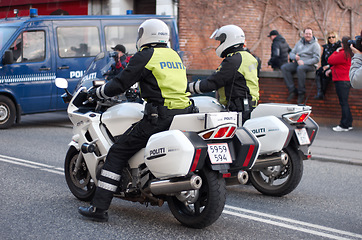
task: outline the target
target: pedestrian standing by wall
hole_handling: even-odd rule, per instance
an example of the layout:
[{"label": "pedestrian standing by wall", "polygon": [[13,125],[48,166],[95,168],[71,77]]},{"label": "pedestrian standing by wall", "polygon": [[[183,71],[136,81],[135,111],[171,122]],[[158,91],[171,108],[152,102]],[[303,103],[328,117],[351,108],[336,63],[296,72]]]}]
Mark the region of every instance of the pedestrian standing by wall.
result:
[{"label": "pedestrian standing by wall", "polygon": [[341,42],[338,38],[338,34],[337,33],[332,31],[328,33],[327,44],[322,45],[323,49],[323,52],[321,58],[321,66],[316,72],[316,77],[315,77],[317,89],[317,95],[313,98],[319,100],[323,100],[329,83],[332,78],[331,74],[328,78],[326,75],[326,71],[330,69],[331,66],[328,63],[328,59],[330,55],[340,47],[341,47]]},{"label": "pedestrian standing by wall", "polygon": [[275,71],[280,71],[280,67],[284,64],[288,62],[288,55],[291,49],[283,36],[279,34],[280,33],[276,30],[272,30],[269,34],[268,36],[271,40],[272,41],[271,50],[271,57],[268,63],[273,69]]},{"label": "pedestrian standing by wall", "polygon": [[337,49],[329,58],[327,62],[331,65],[331,69],[326,72],[327,77],[332,73],[332,79],[335,85],[336,90],[341,108],[342,114],[339,126],[333,127],[333,130],[338,132],[345,131],[349,131],[353,129],[352,124],[353,120],[348,101],[349,94],[351,86],[349,76],[349,70],[351,66],[351,60],[353,53],[348,43],[349,37],[342,37],[342,47]]},{"label": "pedestrian standing by wall", "polygon": [[[294,62],[284,64],[281,68],[285,82],[289,92],[289,95],[287,99],[288,103],[290,101],[298,94],[298,104],[304,103],[305,93],[306,92],[305,87],[306,74],[311,71],[315,71],[317,65],[320,60],[320,55],[321,49],[317,39],[313,34],[313,30],[310,28],[306,28],[303,33],[303,37],[297,42],[295,46],[289,54],[290,58]],[[294,86],[293,73],[297,73],[298,81],[298,89]]]}]

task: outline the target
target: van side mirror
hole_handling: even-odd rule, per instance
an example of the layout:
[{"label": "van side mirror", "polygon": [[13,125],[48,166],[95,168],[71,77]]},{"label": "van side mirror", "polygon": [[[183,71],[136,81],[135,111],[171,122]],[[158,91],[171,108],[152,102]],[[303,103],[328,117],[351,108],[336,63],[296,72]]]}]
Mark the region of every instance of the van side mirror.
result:
[{"label": "van side mirror", "polygon": [[6,50],[4,53],[3,60],[2,58],[2,62],[4,65],[8,64],[12,64],[14,62],[13,51],[9,50]]}]

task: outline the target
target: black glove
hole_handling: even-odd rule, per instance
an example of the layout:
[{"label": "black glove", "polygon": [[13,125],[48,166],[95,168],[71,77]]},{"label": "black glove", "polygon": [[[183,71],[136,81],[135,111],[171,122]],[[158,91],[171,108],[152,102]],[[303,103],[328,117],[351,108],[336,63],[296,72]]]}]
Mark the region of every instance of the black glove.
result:
[{"label": "black glove", "polygon": [[101,100],[101,98],[97,95],[97,91],[101,90],[98,88],[93,88],[88,91],[88,95],[87,97],[90,102]]}]

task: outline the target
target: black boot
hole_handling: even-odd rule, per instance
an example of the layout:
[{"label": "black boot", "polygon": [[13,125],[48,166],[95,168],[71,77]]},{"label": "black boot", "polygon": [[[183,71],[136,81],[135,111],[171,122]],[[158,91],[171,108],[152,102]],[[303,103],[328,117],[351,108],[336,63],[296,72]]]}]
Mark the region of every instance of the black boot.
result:
[{"label": "black boot", "polygon": [[295,90],[291,92],[290,92],[286,100],[288,102],[289,102],[297,95],[297,91]]},{"label": "black boot", "polygon": [[305,96],[304,94],[299,94],[298,97],[297,103],[300,104],[304,104]]},{"label": "black boot", "polygon": [[320,76],[317,72],[316,74],[315,81],[316,81],[317,91],[317,95],[314,96],[314,99],[318,100],[322,100],[324,99],[324,95],[322,89],[322,81]]},{"label": "black boot", "polygon": [[314,99],[317,100],[323,100],[324,98],[324,97],[323,93],[316,93],[318,94],[314,96]]},{"label": "black boot", "polygon": [[79,207],[78,212],[82,215],[94,221],[101,222],[107,222],[108,220],[108,214],[107,210],[100,209],[95,207],[91,205],[90,207]]}]

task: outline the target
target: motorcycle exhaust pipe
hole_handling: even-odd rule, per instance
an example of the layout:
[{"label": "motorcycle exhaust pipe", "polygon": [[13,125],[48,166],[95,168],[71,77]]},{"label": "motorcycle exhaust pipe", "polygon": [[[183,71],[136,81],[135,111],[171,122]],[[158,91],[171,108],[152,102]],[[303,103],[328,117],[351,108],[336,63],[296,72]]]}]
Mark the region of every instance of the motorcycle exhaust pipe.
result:
[{"label": "motorcycle exhaust pipe", "polygon": [[252,168],[252,170],[260,170],[267,167],[281,165],[286,165],[288,162],[288,155],[284,152],[279,152],[281,153],[277,153],[267,156],[259,156],[254,165]]},{"label": "motorcycle exhaust pipe", "polygon": [[245,171],[240,170],[237,175],[237,179],[239,183],[244,185],[247,184],[247,183],[249,179],[248,173]]},{"label": "motorcycle exhaust pipe", "polygon": [[199,175],[194,175],[190,177],[191,178],[180,180],[178,181],[174,179],[170,180],[164,180],[152,182],[150,184],[150,190],[154,195],[158,195],[174,193],[191,190],[197,190],[201,188],[202,183],[202,179]]},{"label": "motorcycle exhaust pipe", "polygon": [[240,170],[237,174],[235,178],[235,176],[230,178],[225,178],[226,184],[229,186],[233,185],[237,185],[241,184],[246,185],[248,183],[249,177],[248,172],[246,171]]}]

